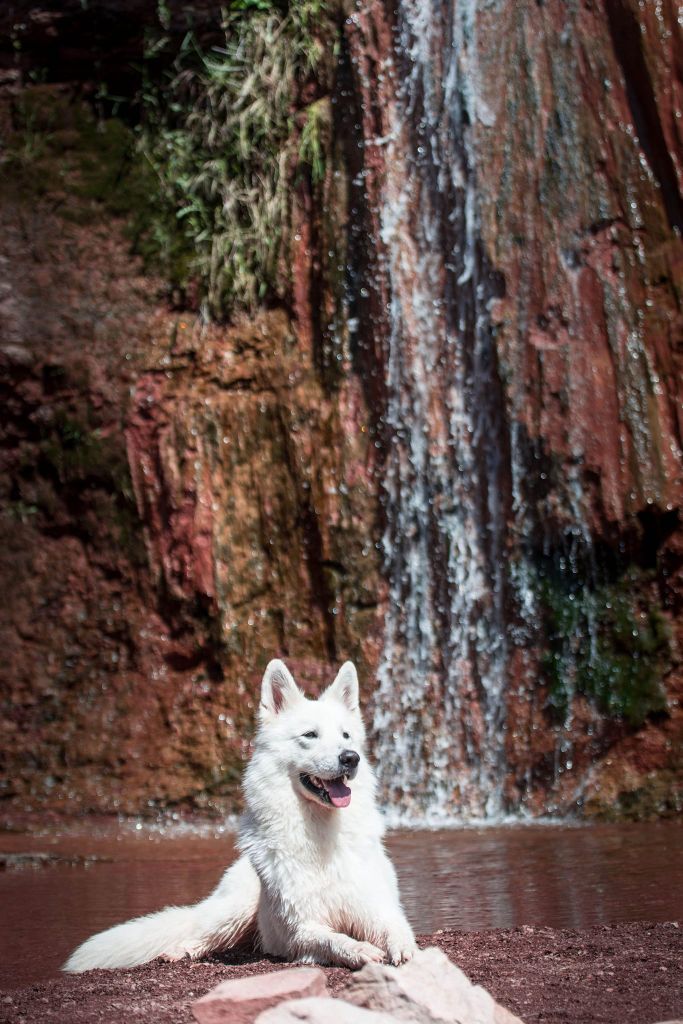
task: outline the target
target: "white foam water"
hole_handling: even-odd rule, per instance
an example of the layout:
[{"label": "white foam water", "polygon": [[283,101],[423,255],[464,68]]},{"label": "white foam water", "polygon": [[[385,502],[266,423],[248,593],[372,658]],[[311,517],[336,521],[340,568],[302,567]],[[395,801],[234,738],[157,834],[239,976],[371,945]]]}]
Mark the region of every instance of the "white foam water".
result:
[{"label": "white foam water", "polygon": [[389,602],[373,724],[383,798],[403,820],[415,822],[498,818],[504,814],[505,675],[507,660],[504,563],[505,511],[500,487],[502,410],[488,310],[493,291],[478,244],[479,233],[474,152],[466,124],[491,117],[479,91],[475,39],[476,3],[457,4],[450,15],[439,14],[428,0],[402,0],[398,5],[397,67],[407,65],[388,142],[381,223],[391,297],[387,369],[387,444],[384,553],[389,583]]}]

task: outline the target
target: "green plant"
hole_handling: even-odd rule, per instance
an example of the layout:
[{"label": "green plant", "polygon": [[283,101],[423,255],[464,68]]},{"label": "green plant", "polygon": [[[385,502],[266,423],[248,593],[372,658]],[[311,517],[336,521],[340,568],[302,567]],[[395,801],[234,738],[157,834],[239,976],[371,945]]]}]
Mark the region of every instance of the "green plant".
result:
[{"label": "green plant", "polygon": [[3,162],[10,170],[15,168],[22,172],[41,160],[49,148],[54,132],[58,125],[57,102],[41,88],[43,75],[31,75],[32,84],[22,91],[12,107],[12,133],[9,144],[4,146]]},{"label": "green plant", "polygon": [[8,516],[24,524],[29,523],[40,511],[36,504],[26,502],[21,499],[16,500],[8,503],[6,510]]},{"label": "green plant", "polygon": [[[282,292],[280,257],[288,229],[288,186],[296,153],[293,116],[299,87],[321,59],[322,49],[316,34],[323,7],[317,0],[294,3],[283,13],[265,0],[242,0],[223,15],[224,44],[204,53],[190,35],[185,38],[170,75],[161,86],[147,86],[143,93],[144,118],[138,146],[154,172],[158,195],[150,198],[148,226],[141,234],[141,247],[146,256],[156,259],[173,284],[185,289],[192,280],[198,283],[209,313],[220,319],[236,308],[252,309],[262,298]],[[322,160],[312,122],[305,145],[318,174]]]},{"label": "green plant", "polygon": [[324,180],[326,163],[325,158],[326,148],[324,136],[329,126],[329,112],[327,100],[321,99],[311,105],[306,111],[306,119],[301,131],[299,147],[299,160],[310,167],[312,182],[318,183]]}]

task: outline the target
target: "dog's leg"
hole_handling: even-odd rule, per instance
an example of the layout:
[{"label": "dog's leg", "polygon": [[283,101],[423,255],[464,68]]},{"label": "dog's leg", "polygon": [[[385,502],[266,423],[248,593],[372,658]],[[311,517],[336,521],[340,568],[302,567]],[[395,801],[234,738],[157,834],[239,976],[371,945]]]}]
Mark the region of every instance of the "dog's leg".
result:
[{"label": "dog's leg", "polygon": [[[346,912],[350,918],[346,925],[352,933],[382,948],[389,963],[398,965],[411,959],[417,949],[413,932],[401,906],[396,875],[393,865],[382,848],[375,852],[376,861],[370,856],[368,863],[368,872],[373,881],[372,887],[364,886],[361,893],[356,892],[351,900],[347,901]],[[354,892],[350,885],[349,892]]]},{"label": "dog's leg", "polygon": [[314,922],[304,922],[295,927],[292,945],[294,949],[296,959],[302,962],[319,963],[356,969],[373,962],[378,963],[386,959],[384,951],[370,942],[357,940],[325,925]]}]

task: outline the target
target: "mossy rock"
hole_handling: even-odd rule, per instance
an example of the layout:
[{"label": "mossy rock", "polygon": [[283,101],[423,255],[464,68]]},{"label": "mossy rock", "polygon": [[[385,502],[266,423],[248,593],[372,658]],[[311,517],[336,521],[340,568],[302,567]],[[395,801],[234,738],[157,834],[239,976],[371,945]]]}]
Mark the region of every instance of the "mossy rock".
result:
[{"label": "mossy rock", "polygon": [[650,715],[666,710],[666,696],[662,680],[671,663],[671,644],[669,627],[658,600],[653,593],[652,581],[646,573],[634,568],[615,581],[592,587],[581,587],[561,576],[537,579],[536,594],[542,613],[547,650],[542,662],[548,685],[548,705],[559,719],[566,718],[574,693],[590,697],[603,715],[623,720],[633,727],[639,727]]},{"label": "mossy rock", "polygon": [[[85,216],[88,201],[102,207],[108,214],[130,218],[141,214],[148,204],[153,190],[152,172],[137,151],[135,132],[118,117],[98,118],[90,105],[79,98],[49,86],[37,85],[24,89],[13,107],[13,131],[7,146],[3,168],[6,182],[27,198],[49,194],[58,191],[85,201],[79,205],[79,216]],[[74,208],[67,205],[57,209],[67,217],[75,215]]]},{"label": "mossy rock", "polygon": [[581,809],[584,817],[590,819],[609,822],[630,821],[649,821],[677,817],[683,812],[683,771],[666,768],[647,773],[633,780],[630,786],[622,787],[615,793],[609,792],[604,795],[597,793],[588,797]]},{"label": "mossy rock", "polygon": [[86,408],[77,410],[58,409],[52,423],[43,427],[43,435],[21,468],[21,475],[30,483],[31,493],[35,495],[35,504],[31,506],[31,521],[38,523],[42,516],[49,521],[55,517],[61,501],[78,517],[79,528],[96,544],[104,537],[113,538],[117,546],[133,565],[145,565],[146,557],[142,527],[138,513],[123,438],[119,432],[106,436],[94,422],[92,412]]}]

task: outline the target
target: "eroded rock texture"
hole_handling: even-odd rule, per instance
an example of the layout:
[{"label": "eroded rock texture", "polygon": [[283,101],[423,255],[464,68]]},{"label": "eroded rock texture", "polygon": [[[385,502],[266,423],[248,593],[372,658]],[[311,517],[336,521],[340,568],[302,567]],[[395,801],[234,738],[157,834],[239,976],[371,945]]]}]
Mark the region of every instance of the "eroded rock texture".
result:
[{"label": "eroded rock texture", "polygon": [[[325,163],[320,176],[292,167],[290,248],[282,257],[283,300],[226,326],[204,324],[187,296],[173,309],[162,286],[130,254],[130,204],[111,202],[127,181],[125,130],[109,118],[93,132],[78,92],[97,93],[78,60],[78,87],[45,55],[45,35],[61,40],[59,18],[17,5],[11,13],[21,56],[5,55],[3,122],[13,169],[2,188],[3,544],[6,794],[13,805],[136,811],[149,806],[225,807],[234,800],[261,670],[270,655],[283,654],[315,688],[344,656],[358,659],[365,682],[384,795],[414,816],[584,807],[589,813],[670,813],[680,807],[681,403],[681,38],[673,3],[454,3],[374,2],[331,12],[340,28],[323,73],[303,86],[299,105],[321,104]],[[34,48],[48,67],[37,119],[20,118]],[[127,62],[144,35],[146,16],[133,3],[117,46]],[[90,16],[67,10],[74,49]],[[200,34],[212,31],[204,6],[196,5]]]},{"label": "eroded rock texture", "polygon": [[[314,693],[347,656],[356,659],[368,680],[379,640],[378,509],[371,477],[374,457],[362,385],[347,353],[336,365],[333,383],[321,363],[309,293],[304,287],[292,313],[277,309],[227,327],[203,325],[196,313],[173,312],[165,302],[163,283],[145,274],[130,253],[125,221],[91,194],[104,174],[105,193],[113,188],[128,152],[106,134],[91,150],[92,119],[73,92],[41,86],[31,97],[51,128],[46,150],[36,153],[36,175],[8,174],[2,203],[3,293],[3,515],[2,520],[4,793],[12,807],[135,812],[159,807],[234,807],[253,723],[260,678],[268,658],[281,653]],[[310,243],[301,231],[293,254],[300,281],[314,280]]]},{"label": "eroded rock texture", "polygon": [[[395,722],[396,693],[414,734],[384,743],[387,791],[433,809],[467,805],[476,813],[522,801],[533,807],[583,796],[601,805],[601,765],[587,766],[615,744],[634,770],[629,785],[662,788],[642,779],[658,760],[667,771],[678,767],[680,677],[675,668],[679,579],[680,427],[680,78],[675,62],[680,32],[673,5],[453,4],[438,9],[407,0],[391,14],[377,4],[358,11],[346,23],[365,114],[367,188],[383,248],[381,286],[388,294],[384,359],[388,389],[387,492],[390,597],[377,722],[384,737]],[[640,731],[638,741],[622,740],[624,719]]]}]

